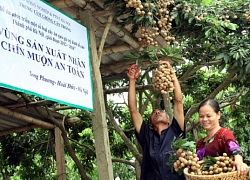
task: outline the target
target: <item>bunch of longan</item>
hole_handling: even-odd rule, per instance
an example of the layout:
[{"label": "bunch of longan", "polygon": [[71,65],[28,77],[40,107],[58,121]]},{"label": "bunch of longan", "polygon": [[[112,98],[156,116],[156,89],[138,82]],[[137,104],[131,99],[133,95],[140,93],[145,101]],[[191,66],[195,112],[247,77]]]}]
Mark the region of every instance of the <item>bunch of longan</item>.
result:
[{"label": "bunch of longan", "polygon": [[244,18],[248,21],[250,21],[250,13],[245,13],[244,12],[243,17],[246,17]]},{"label": "bunch of longan", "polygon": [[[150,24],[146,27],[147,26],[142,26],[141,32],[141,36],[137,38],[139,42],[143,47],[150,46],[158,46],[158,41],[157,43],[156,37],[160,35],[164,38],[167,44],[169,44],[174,41],[175,41],[175,39],[170,33],[171,28],[172,30],[172,22],[174,18],[174,17],[170,15],[170,11],[168,7],[176,6],[174,0],[160,0],[156,2],[158,3],[148,2],[141,2],[141,0],[124,0],[126,3],[126,7],[129,8],[134,8],[136,12],[136,14],[141,15],[147,19],[147,20],[152,19],[150,20]],[[176,43],[178,42],[173,42]]]},{"label": "bunch of longan", "polygon": [[233,157],[228,157],[226,153],[222,153],[224,154],[222,156],[214,157],[214,160],[209,160],[209,158],[205,160],[203,165],[202,168],[203,169],[202,172],[203,175],[210,175],[224,173],[228,172],[232,172],[234,163],[234,161]]},{"label": "bunch of longan", "polygon": [[176,154],[178,159],[175,161],[173,165],[176,172],[177,172],[182,169],[183,170],[184,168],[188,168],[188,173],[192,174],[193,175],[213,175],[223,173],[232,172],[234,163],[234,161],[233,157],[228,157],[226,153],[225,154],[224,152],[222,156],[212,157],[207,157],[200,161],[196,154],[191,152],[192,151],[183,151],[182,149],[178,149]]},{"label": "bunch of longan", "polygon": [[[168,94],[169,92],[173,92],[174,88],[175,88],[174,86],[173,79],[174,75],[174,71],[171,67],[171,70],[168,66],[168,64],[162,63],[164,64],[159,64],[157,68],[153,77],[153,86],[155,90],[157,90],[161,91],[162,94]],[[170,99],[171,101],[171,96]]]},{"label": "bunch of longan", "polygon": [[177,157],[177,159],[174,163],[173,165],[176,172],[177,172],[181,169],[185,169],[183,168],[187,167],[191,170],[190,171],[196,174],[201,174],[201,165],[199,163],[199,159],[196,154],[191,152],[192,151],[186,151],[180,148],[181,149],[178,149],[176,153]]},{"label": "bunch of longan", "polygon": [[158,42],[156,41],[155,40],[156,37],[159,36],[159,31],[158,33],[156,29],[159,29],[157,28],[153,28],[153,30],[145,29],[147,28],[143,27],[141,29],[141,34],[139,38],[138,37],[138,42],[144,47],[150,46],[154,46],[156,47],[158,46]]}]

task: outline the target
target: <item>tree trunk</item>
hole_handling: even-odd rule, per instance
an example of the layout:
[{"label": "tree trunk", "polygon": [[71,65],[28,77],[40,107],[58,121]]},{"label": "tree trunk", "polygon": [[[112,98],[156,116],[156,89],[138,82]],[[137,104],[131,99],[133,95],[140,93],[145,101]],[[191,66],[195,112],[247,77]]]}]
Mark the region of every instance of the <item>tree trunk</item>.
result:
[{"label": "tree trunk", "polygon": [[139,162],[137,161],[135,161],[135,165],[136,175],[136,180],[140,180],[141,170],[141,166]]},{"label": "tree trunk", "polygon": [[94,92],[95,96],[94,103],[94,109],[92,118],[93,126],[93,130],[95,141],[95,146],[97,159],[99,179],[112,180],[114,179],[113,174],[113,170],[112,165],[110,148],[109,143],[108,129],[107,128],[106,113],[104,99],[102,82],[100,70],[100,63],[101,59],[98,59],[97,48],[96,44],[95,33],[93,29],[93,16],[91,10],[85,10],[80,12],[80,17],[81,21],[85,24],[89,31],[90,42],[91,52],[92,64],[93,76]]}]

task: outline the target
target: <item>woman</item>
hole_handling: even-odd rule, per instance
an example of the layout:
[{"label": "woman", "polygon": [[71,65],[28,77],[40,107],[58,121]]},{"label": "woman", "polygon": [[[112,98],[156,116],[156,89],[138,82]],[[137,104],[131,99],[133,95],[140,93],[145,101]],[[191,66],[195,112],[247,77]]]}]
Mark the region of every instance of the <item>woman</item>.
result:
[{"label": "woman", "polygon": [[198,141],[196,147],[198,156],[201,161],[205,157],[210,156],[214,157],[219,155],[220,157],[223,153],[227,153],[228,156],[234,156],[235,160],[233,170],[237,170],[239,175],[246,175],[248,172],[248,165],[243,162],[243,158],[241,149],[237,143],[232,132],[229,129],[221,127],[219,123],[219,120],[221,116],[220,108],[218,102],[212,99],[209,99],[204,101],[199,105],[198,110],[199,118],[199,122],[206,131],[207,137],[203,138]]}]

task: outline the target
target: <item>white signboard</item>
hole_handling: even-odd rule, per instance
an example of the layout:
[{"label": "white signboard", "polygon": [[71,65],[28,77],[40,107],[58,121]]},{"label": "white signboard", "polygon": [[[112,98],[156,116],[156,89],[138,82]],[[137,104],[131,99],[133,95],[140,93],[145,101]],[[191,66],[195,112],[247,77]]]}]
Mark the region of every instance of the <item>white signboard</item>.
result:
[{"label": "white signboard", "polygon": [[46,3],[47,2],[36,0],[5,0],[0,2],[0,86],[18,91],[23,92],[71,106],[92,111],[93,109],[93,93],[91,63],[90,58],[88,33],[87,28]]}]

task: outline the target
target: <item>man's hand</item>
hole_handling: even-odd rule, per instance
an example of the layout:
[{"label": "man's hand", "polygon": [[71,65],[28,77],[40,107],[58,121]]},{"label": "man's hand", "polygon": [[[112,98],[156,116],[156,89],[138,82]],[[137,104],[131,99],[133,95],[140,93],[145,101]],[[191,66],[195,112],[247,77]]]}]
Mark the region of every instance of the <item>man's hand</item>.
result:
[{"label": "man's hand", "polygon": [[169,61],[160,60],[159,62],[158,60],[158,66],[162,64],[166,64],[169,69],[173,69]]},{"label": "man's hand", "polygon": [[129,78],[133,78],[137,79],[139,77],[140,73],[140,71],[141,67],[138,65],[135,64],[131,65],[131,66],[127,74]]}]

